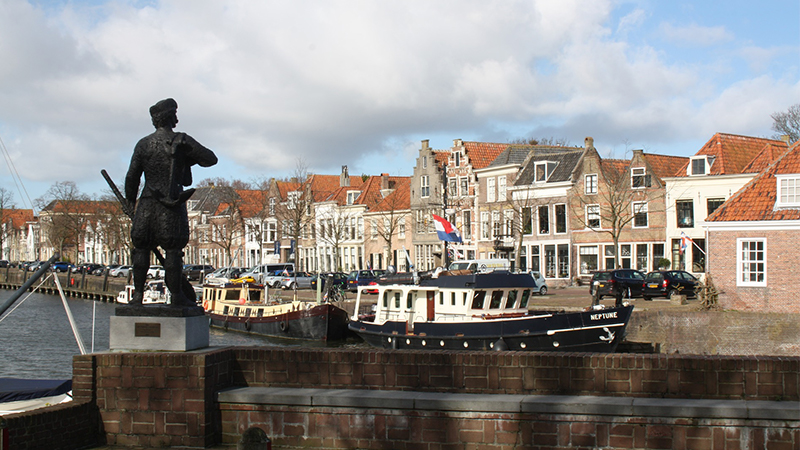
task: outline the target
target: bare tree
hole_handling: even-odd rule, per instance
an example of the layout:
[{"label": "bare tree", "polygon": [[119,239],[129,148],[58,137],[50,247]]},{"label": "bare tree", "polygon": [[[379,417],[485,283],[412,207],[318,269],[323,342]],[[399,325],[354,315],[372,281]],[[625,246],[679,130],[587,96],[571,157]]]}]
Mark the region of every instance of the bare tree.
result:
[{"label": "bare tree", "polygon": [[771,115],[772,120],[774,121],[771,129],[779,133],[776,137],[778,140],[783,135],[788,135],[790,143],[793,143],[800,139],[800,103],[788,107],[790,108],[785,112],[777,112]]},{"label": "bare tree", "polygon": [[324,208],[324,212],[318,213],[317,221],[319,225],[317,229],[317,240],[321,243],[326,244],[333,249],[333,259],[336,266],[329,268],[336,271],[341,271],[344,269],[341,265],[340,252],[341,247],[344,242],[352,239],[357,231],[353,226],[353,220],[356,216],[347,212],[342,212],[341,208],[335,205],[329,208]]},{"label": "bare tree", "polygon": [[299,261],[297,254],[302,230],[314,220],[311,211],[314,201],[311,183],[311,176],[305,163],[301,158],[296,159],[296,167],[292,177],[285,182],[293,189],[287,192],[287,198],[276,212],[282,228],[281,234],[290,238],[294,243],[294,253],[293,257],[295,262]]},{"label": "bare tree", "polygon": [[243,210],[243,200],[239,192],[232,189],[226,192],[225,197],[221,199],[219,215],[209,220],[210,226],[210,232],[209,241],[224,251],[226,256],[226,261],[232,261],[234,249],[237,243],[241,243],[245,233],[245,220]]},{"label": "bare tree", "polygon": [[64,252],[65,248],[74,248],[73,258],[77,257],[77,250],[87,223],[91,222],[94,207],[88,195],[81,193],[73,181],[62,181],[54,183],[43,196],[36,200],[40,213],[39,221],[42,228],[42,233],[49,245],[60,253],[63,259],[67,259]]},{"label": "bare tree", "polygon": [[12,215],[6,210],[13,207],[13,193],[5,188],[0,187],[0,258],[8,258],[8,255],[5,254],[6,250],[6,243],[14,233],[12,218]]},{"label": "bare tree", "polygon": [[224,187],[230,187],[236,190],[245,190],[253,188],[252,184],[238,179],[230,180],[220,177],[211,177],[202,180],[197,183],[197,187],[217,186]]},{"label": "bare tree", "polygon": [[120,261],[123,254],[130,254],[132,247],[130,234],[131,228],[131,220],[123,211],[117,199],[113,195],[109,194],[102,197],[99,203],[99,206],[94,217],[94,229],[98,239],[102,241],[107,249],[114,255],[113,260]]},{"label": "bare tree", "polygon": [[541,138],[517,138],[509,141],[509,144],[519,144],[537,146],[546,146],[563,147],[567,147],[571,146],[568,139],[564,138],[545,137]]},{"label": "bare tree", "polygon": [[409,202],[407,195],[403,199],[402,193],[408,193],[404,190],[401,192],[382,192],[382,195],[386,194],[381,202],[376,206],[378,211],[375,218],[377,221],[376,227],[378,235],[384,242],[388,252],[387,261],[387,265],[397,264],[393,257],[393,241],[395,237],[399,235],[401,226],[406,226],[406,218],[409,214],[410,209]]}]

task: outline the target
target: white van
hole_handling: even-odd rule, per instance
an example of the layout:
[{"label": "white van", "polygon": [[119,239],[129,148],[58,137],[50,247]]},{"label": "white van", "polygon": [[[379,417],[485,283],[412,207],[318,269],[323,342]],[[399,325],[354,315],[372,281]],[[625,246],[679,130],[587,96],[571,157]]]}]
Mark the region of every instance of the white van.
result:
[{"label": "white van", "polygon": [[503,270],[510,271],[510,261],[506,259],[477,259],[475,260],[465,260],[452,262],[448,268],[449,271],[458,270],[469,270],[473,272],[482,273]]}]

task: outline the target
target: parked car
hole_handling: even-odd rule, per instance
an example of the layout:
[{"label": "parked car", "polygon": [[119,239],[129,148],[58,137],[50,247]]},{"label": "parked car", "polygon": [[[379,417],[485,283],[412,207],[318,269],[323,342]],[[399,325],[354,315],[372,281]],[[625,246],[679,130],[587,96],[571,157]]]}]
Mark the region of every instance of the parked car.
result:
[{"label": "parked car", "polygon": [[283,289],[292,289],[310,288],[311,284],[311,281],[314,276],[313,274],[306,272],[290,272],[282,277],[280,287]]},{"label": "parked car", "polygon": [[205,275],[203,282],[213,284],[226,283],[233,279],[239,278],[242,273],[246,272],[246,268],[236,267],[225,267],[217,269],[211,273]]},{"label": "parked car", "polygon": [[699,281],[693,275],[688,272],[680,270],[651,271],[645,277],[643,284],[643,299],[650,300],[654,297],[664,297],[669,298],[674,294],[683,294],[689,297],[695,297],[695,289]]},{"label": "parked car", "polygon": [[[261,276],[261,283],[271,288],[279,288],[281,284],[282,278],[288,273],[282,270],[278,270],[272,272],[266,273]],[[243,276],[247,276],[247,273],[241,275]]]},{"label": "parked car", "polygon": [[623,298],[627,298],[642,297],[642,285],[644,281],[644,274],[638,270],[632,269],[616,269],[608,271],[599,271],[594,273],[590,286],[590,294],[598,301],[605,296],[613,296],[617,301],[617,303],[621,303]]},{"label": "parked car", "polygon": [[9,267],[9,261],[7,260],[0,260],[0,268],[5,268]]},{"label": "parked car", "polygon": [[151,265],[148,270],[147,273],[147,278],[150,279],[156,279],[163,278],[165,273],[164,270],[163,266],[159,265]]},{"label": "parked car", "polygon": [[205,274],[214,272],[214,267],[210,265],[186,264],[183,269],[183,274],[190,280],[199,280],[203,279]]},{"label": "parked car", "polygon": [[[325,290],[328,280],[332,279],[334,286],[338,286],[342,288],[342,289],[346,289],[348,275],[344,273],[338,272],[334,272],[330,273],[325,273],[321,274],[322,281],[321,290]],[[311,281],[311,289],[316,291],[317,287],[318,278],[316,275]]]},{"label": "parked car", "polygon": [[63,261],[59,261],[51,264],[50,269],[56,272],[69,272],[74,266],[74,265],[68,262]]},{"label": "parked car", "polygon": [[102,265],[94,263],[84,263],[79,265],[72,268],[71,273],[81,273],[92,274],[96,270],[103,267]]},{"label": "parked car", "polygon": [[34,272],[39,269],[43,264],[44,266],[45,262],[43,261],[32,261],[26,265],[26,270],[29,271]]},{"label": "parked car", "polygon": [[386,272],[383,270],[357,270],[352,272],[348,275],[347,282],[347,289],[352,292],[356,292],[359,286],[366,286],[377,279],[377,277]]},{"label": "parked car", "polygon": [[548,291],[548,288],[544,277],[541,272],[535,271],[531,271],[530,273],[536,284],[537,292],[542,296],[546,295]]},{"label": "parked car", "polygon": [[109,271],[109,276],[114,277],[127,277],[129,274],[132,267],[133,266],[127,265],[121,265]]},{"label": "parked car", "polygon": [[110,265],[103,266],[97,269],[92,273],[95,275],[103,275],[107,273],[110,273],[114,269],[115,269],[121,266],[118,264],[108,264]]}]

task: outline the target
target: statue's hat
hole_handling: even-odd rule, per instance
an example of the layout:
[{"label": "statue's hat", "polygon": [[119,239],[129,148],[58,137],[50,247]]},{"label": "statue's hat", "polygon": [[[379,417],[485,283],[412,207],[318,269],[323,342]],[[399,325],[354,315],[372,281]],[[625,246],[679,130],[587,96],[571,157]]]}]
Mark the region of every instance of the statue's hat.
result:
[{"label": "statue's hat", "polygon": [[154,105],[150,107],[150,115],[153,116],[172,110],[177,110],[178,105],[176,101],[172,98],[168,98],[158,102]]}]

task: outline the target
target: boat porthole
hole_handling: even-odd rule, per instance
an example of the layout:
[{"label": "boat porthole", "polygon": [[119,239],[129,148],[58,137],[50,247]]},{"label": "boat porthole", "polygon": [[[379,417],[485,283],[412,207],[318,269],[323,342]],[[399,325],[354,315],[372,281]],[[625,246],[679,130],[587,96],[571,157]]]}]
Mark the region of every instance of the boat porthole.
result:
[{"label": "boat porthole", "polygon": [[410,339],[407,339],[406,342],[407,345],[410,345],[411,343]]},{"label": "boat porthole", "polygon": [[426,346],[426,341],[424,340],[421,341],[422,346]]},{"label": "boat porthole", "polygon": [[466,348],[468,348],[469,345],[467,341],[464,341],[463,346]]},{"label": "boat porthole", "polygon": [[442,339],[440,342],[440,346],[443,347],[445,346],[445,343]]},{"label": "boat porthole", "polygon": [[554,347],[559,347],[559,345],[560,345],[558,341],[554,341],[553,344]]},{"label": "boat porthole", "polygon": [[520,342],[520,346],[523,350],[524,349],[527,347],[526,343],[522,342],[521,344]]}]

